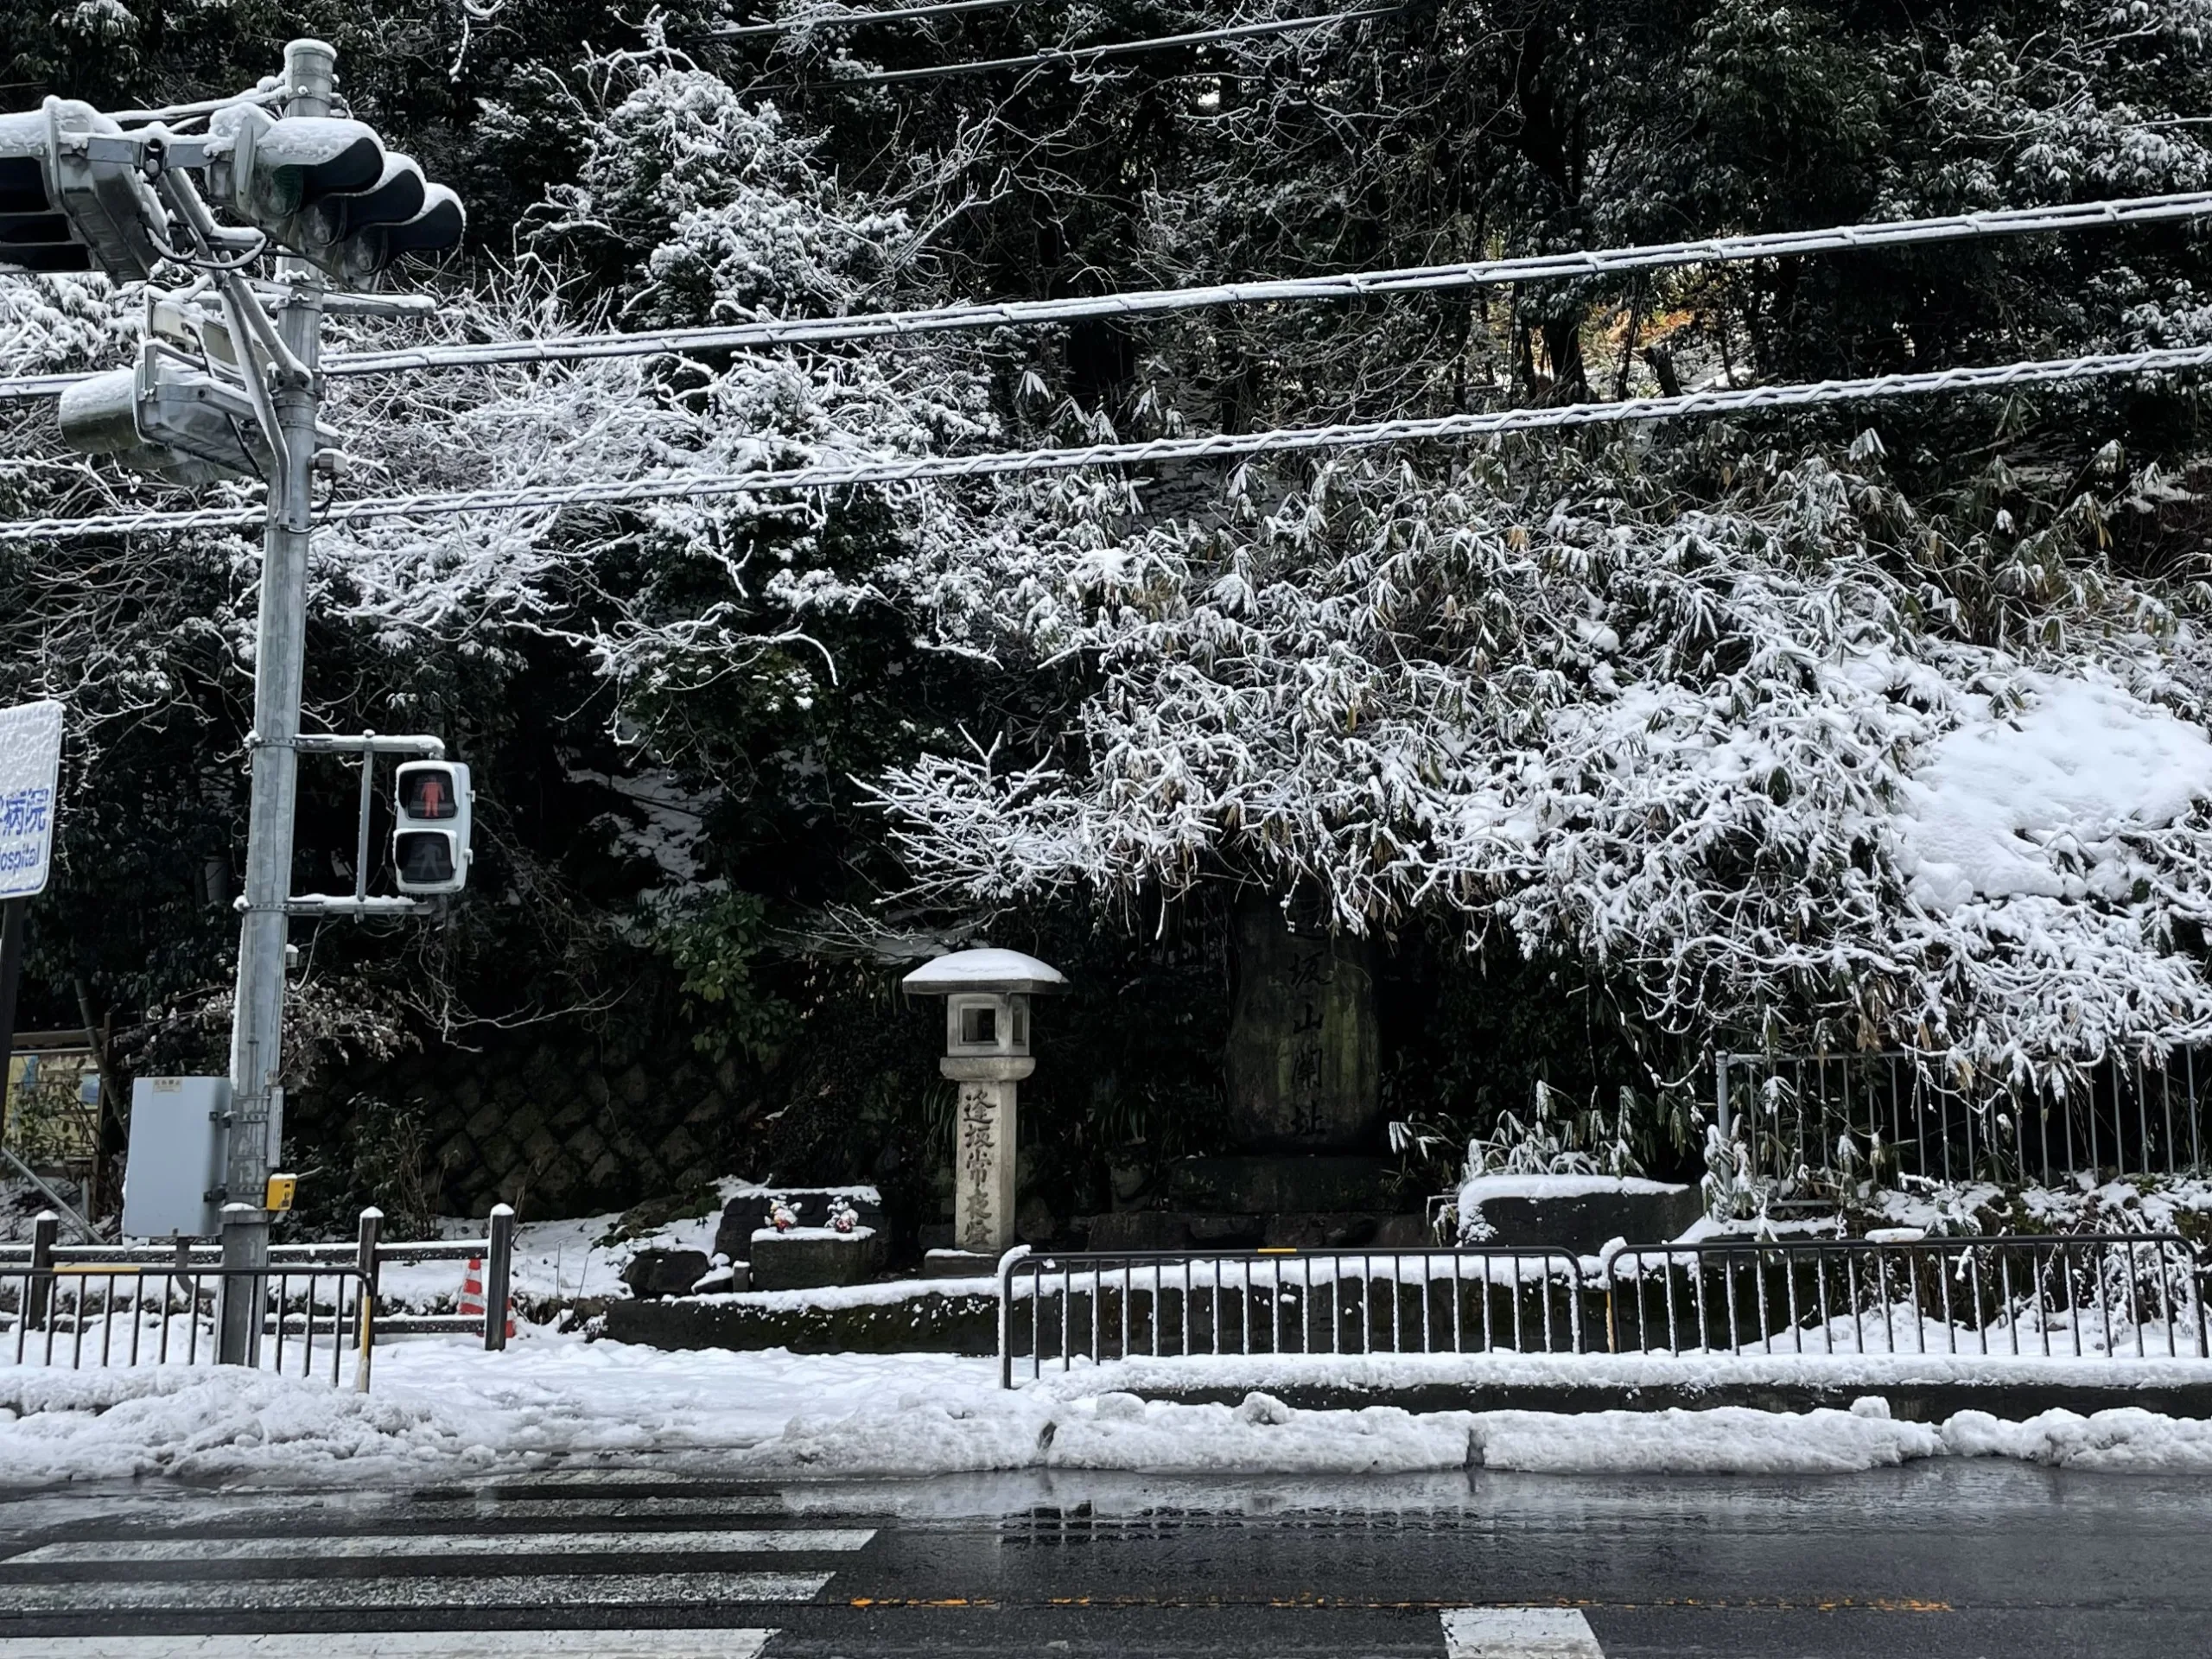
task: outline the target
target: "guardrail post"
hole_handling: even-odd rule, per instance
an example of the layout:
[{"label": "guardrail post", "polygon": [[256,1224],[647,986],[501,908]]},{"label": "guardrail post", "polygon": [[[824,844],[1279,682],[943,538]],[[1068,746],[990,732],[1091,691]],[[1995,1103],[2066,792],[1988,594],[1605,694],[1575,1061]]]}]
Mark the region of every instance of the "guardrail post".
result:
[{"label": "guardrail post", "polygon": [[503,1202],[493,1206],[490,1212],[484,1291],[485,1319],[482,1342],[486,1351],[500,1351],[505,1350],[511,1293],[512,1256],[516,1211]]},{"label": "guardrail post", "polygon": [[361,1211],[359,1220],[357,1266],[359,1276],[357,1290],[356,1325],[357,1363],[355,1386],[358,1394],[370,1392],[372,1363],[373,1325],[378,1287],[378,1252],[383,1211],[372,1206]]},{"label": "guardrail post", "polygon": [[27,1327],[42,1328],[47,1321],[53,1284],[53,1255],[58,1236],[59,1217],[54,1211],[43,1211],[34,1220],[30,1274],[27,1281],[25,1321]]}]

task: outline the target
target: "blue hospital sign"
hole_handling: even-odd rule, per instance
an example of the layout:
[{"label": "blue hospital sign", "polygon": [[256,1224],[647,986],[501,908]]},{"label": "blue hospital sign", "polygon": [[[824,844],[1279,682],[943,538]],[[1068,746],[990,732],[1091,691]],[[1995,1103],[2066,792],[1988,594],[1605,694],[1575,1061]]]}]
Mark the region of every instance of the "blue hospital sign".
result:
[{"label": "blue hospital sign", "polygon": [[0,710],[0,900],[35,895],[47,886],[55,814],[63,711],[60,702],[44,701]]}]

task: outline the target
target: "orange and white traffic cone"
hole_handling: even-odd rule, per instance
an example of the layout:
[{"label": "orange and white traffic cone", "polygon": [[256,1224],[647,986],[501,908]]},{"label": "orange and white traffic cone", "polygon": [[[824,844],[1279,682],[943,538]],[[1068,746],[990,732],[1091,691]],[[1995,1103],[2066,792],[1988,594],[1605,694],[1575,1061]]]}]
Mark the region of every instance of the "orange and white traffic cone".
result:
[{"label": "orange and white traffic cone", "polygon": [[[465,1264],[462,1285],[457,1305],[457,1312],[463,1316],[487,1317],[486,1298],[483,1285],[483,1264],[480,1258],[468,1258]],[[510,1301],[505,1316],[505,1334],[510,1339],[515,1336],[516,1327]]]},{"label": "orange and white traffic cone", "polygon": [[486,1311],[482,1281],[482,1262],[480,1258],[468,1258],[465,1263],[462,1284],[457,1305],[457,1312],[462,1315],[482,1316]]}]

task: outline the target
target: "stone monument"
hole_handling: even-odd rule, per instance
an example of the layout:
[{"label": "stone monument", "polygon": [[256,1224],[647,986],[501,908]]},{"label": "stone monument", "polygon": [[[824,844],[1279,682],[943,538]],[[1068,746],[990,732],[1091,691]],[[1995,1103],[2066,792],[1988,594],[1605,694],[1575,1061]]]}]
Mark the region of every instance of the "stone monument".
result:
[{"label": "stone monument", "polygon": [[1226,1059],[1230,1118],[1239,1146],[1249,1152],[1379,1153],[1382,1147],[1378,1034],[1373,992],[1372,948],[1366,941],[1344,936],[1314,937],[1293,931],[1279,907],[1256,896],[1239,905],[1236,917],[1237,981]]},{"label": "stone monument", "polygon": [[941,1074],[957,1085],[953,1160],[955,1187],[954,1249],[929,1252],[925,1266],[936,1273],[987,1271],[1014,1241],[1016,1203],[1016,1105],[1018,1084],[1034,1071],[1029,1037],[1029,996],[1065,989],[1066,980],[1057,969],[1021,952],[976,948],[938,958],[906,976],[901,984],[909,994],[946,997],[946,1054],[940,1063]]}]

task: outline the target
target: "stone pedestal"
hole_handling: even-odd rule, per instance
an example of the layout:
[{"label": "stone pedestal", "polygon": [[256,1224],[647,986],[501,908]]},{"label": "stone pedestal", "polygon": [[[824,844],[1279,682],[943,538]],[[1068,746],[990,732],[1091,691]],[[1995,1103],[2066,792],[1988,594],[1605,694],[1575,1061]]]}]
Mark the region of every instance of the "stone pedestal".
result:
[{"label": "stone pedestal", "polygon": [[925,1253],[923,1272],[925,1278],[960,1278],[993,1275],[997,1272],[1001,1259],[998,1255],[954,1249],[933,1249]]},{"label": "stone pedestal", "polygon": [[880,1241],[872,1229],[858,1228],[849,1234],[823,1228],[797,1228],[785,1231],[762,1230],[750,1243],[750,1284],[754,1290],[788,1290],[837,1287],[861,1283],[871,1276],[881,1263]]},{"label": "stone pedestal", "polygon": [[1379,1039],[1374,1007],[1370,945],[1350,938],[1309,938],[1291,931],[1277,906],[1258,899],[1240,906],[1236,915],[1237,986],[1226,1057],[1230,1116],[1237,1142],[1249,1151],[1363,1152],[1380,1150],[1382,1121],[1379,1096]]},{"label": "stone pedestal", "polygon": [[1012,1246],[1015,1238],[1017,1089],[1019,1081],[1033,1074],[1035,1062],[1029,1058],[948,1058],[940,1061],[941,1073],[957,1084],[953,1165],[955,1185],[954,1247],[962,1251],[995,1256]]}]

